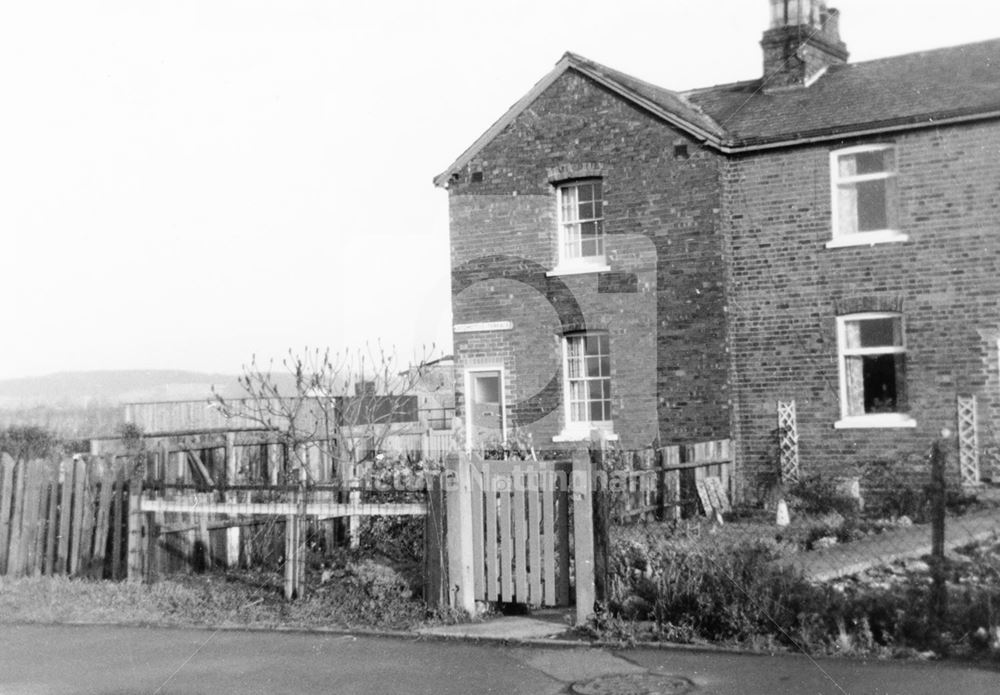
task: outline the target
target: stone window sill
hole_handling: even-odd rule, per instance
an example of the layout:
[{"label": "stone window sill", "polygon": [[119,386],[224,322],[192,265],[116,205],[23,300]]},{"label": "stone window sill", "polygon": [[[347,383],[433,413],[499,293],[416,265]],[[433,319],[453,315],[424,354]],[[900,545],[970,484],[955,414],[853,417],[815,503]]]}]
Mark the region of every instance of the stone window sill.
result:
[{"label": "stone window sill", "polygon": [[591,441],[594,439],[602,439],[606,441],[615,442],[619,440],[618,434],[608,431],[595,430],[564,430],[552,438],[553,443],[561,443]]},{"label": "stone window sill", "polygon": [[861,246],[868,246],[885,243],[896,243],[909,241],[909,235],[905,233],[894,230],[878,230],[880,231],[864,232],[836,236],[825,244],[825,249]]},{"label": "stone window sill", "polygon": [[594,273],[608,272],[612,269],[605,263],[565,263],[557,266],[546,273],[546,277],[553,277],[575,275]]},{"label": "stone window sill", "polygon": [[918,425],[915,420],[907,415],[895,413],[888,413],[859,416],[846,417],[834,423],[834,429],[893,429],[914,428]]}]

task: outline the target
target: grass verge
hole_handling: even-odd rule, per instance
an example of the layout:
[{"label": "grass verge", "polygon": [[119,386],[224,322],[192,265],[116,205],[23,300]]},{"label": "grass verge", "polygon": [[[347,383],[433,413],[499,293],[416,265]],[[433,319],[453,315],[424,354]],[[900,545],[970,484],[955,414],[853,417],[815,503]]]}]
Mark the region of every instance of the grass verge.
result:
[{"label": "grass verge", "polygon": [[354,580],[329,582],[315,587],[301,600],[286,601],[281,592],[280,575],[259,573],[210,574],[175,577],[147,585],[48,577],[8,579],[0,576],[0,623],[60,623],[75,622],[178,626],[200,626],[313,629],[317,628],[406,630],[425,624],[452,620],[449,615],[429,611],[422,601],[407,596],[382,594]]}]

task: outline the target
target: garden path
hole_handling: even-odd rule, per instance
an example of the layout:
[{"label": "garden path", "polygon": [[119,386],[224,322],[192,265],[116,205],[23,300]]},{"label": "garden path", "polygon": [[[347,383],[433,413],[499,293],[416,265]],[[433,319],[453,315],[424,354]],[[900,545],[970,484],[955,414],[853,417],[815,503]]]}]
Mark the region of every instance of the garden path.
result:
[{"label": "garden path", "polygon": [[[809,580],[820,582],[860,573],[877,566],[887,565],[897,561],[918,558],[931,553],[931,525],[923,524],[883,531],[879,534],[856,541],[798,554],[789,559],[789,564],[803,572]],[[959,516],[947,516],[945,535],[945,550],[950,551],[956,548],[986,539],[1000,532],[1000,509],[995,508]]]}]

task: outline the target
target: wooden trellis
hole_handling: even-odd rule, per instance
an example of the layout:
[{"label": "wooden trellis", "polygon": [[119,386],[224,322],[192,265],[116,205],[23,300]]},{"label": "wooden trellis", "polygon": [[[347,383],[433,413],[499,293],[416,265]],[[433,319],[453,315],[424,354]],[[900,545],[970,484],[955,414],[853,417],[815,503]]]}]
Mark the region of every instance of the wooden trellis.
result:
[{"label": "wooden trellis", "polygon": [[975,486],[980,484],[980,452],[978,438],[977,402],[975,396],[957,396],[957,409],[960,473],[962,486]]},{"label": "wooden trellis", "polygon": [[796,409],[795,400],[787,402],[778,402],[778,427],[780,466],[782,480],[786,482],[795,482],[799,481],[800,469]]}]

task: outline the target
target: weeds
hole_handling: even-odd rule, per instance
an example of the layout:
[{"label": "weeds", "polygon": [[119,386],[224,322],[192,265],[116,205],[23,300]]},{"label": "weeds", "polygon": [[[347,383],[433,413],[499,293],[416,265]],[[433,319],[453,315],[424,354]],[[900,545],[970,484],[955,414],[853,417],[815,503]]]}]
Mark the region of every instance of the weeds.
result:
[{"label": "weeds", "polygon": [[1000,545],[979,550],[969,549],[969,563],[952,569],[949,611],[943,625],[933,625],[928,613],[930,587],[926,572],[904,575],[895,584],[879,586],[861,582],[820,585],[811,583],[779,561],[788,551],[786,546],[770,540],[750,540],[718,535],[696,538],[677,537],[662,527],[618,529],[609,547],[607,602],[589,626],[591,634],[619,642],[647,639],[683,642],[709,642],[770,649],[780,647],[813,653],[886,656],[911,655],[930,648],[939,653],[988,653],[1000,606]]},{"label": "weeds", "polygon": [[391,569],[369,562],[352,566],[341,575],[311,586],[304,598],[290,603],[283,598],[281,574],[271,572],[231,572],[225,575],[208,574],[176,577],[149,585],[70,579],[58,576],[14,579],[0,578],[0,623],[28,622],[32,623],[85,622],[150,625],[275,627],[408,629],[428,621],[437,622],[441,617],[428,612],[424,603],[413,598],[405,581]]}]

